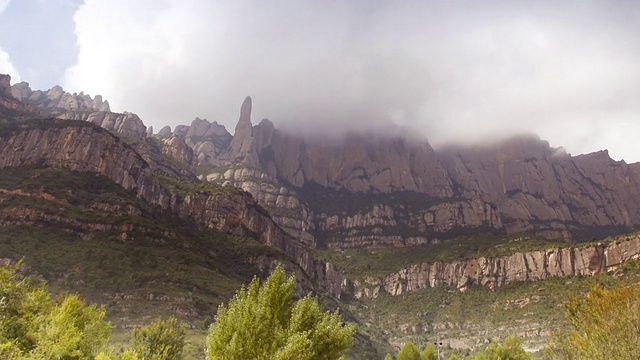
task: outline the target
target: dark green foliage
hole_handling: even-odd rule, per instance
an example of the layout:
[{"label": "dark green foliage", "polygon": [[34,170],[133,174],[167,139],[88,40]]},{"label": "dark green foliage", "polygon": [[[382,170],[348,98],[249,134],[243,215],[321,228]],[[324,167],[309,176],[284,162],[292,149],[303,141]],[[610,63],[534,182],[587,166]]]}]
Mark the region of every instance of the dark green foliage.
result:
[{"label": "dark green foliage", "polygon": [[438,353],[436,347],[433,343],[429,342],[422,353],[421,354],[421,360],[439,360],[438,357]]},{"label": "dark green foliage", "polygon": [[411,342],[407,342],[401,349],[397,356],[397,360],[421,360],[419,348]]},{"label": "dark green foliage", "polygon": [[181,360],[185,341],[185,329],[174,316],[167,319],[158,319],[148,325],[138,328],[133,331],[130,348],[126,350],[127,357],[135,358],[141,360]]},{"label": "dark green foliage", "polygon": [[398,207],[412,211],[428,208],[439,203],[444,203],[459,200],[455,198],[435,198],[426,194],[410,191],[396,191],[392,193],[371,193],[351,192],[344,189],[340,190],[336,190],[324,187],[317,184],[307,182],[298,192],[300,198],[308,203],[310,207],[318,213],[325,213],[329,215],[340,214],[351,216],[361,211],[371,210],[375,204],[384,204],[395,208]]}]

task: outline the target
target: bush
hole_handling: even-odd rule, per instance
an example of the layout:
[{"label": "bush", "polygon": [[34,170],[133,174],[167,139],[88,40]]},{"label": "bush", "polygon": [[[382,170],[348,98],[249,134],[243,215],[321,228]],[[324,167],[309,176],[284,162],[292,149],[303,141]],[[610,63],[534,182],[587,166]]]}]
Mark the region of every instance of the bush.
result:
[{"label": "bush", "polygon": [[352,344],[354,329],[353,325],[344,325],[340,315],[322,311],[317,302],[309,296],[297,301],[293,301],[294,277],[287,278],[283,269],[279,266],[261,287],[256,277],[247,288],[243,288],[237,293],[228,306],[220,305],[215,321],[210,327],[207,342],[207,360],[218,360],[273,359],[277,360],[292,359],[300,360],[309,359],[339,359]]}]

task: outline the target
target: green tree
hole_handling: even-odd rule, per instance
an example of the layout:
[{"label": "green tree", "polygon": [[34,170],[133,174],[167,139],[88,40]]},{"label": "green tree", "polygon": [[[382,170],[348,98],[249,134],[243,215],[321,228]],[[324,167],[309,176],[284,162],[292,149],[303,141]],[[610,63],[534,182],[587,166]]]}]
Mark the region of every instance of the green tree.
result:
[{"label": "green tree", "polygon": [[393,358],[391,354],[387,353],[384,360],[393,360]]},{"label": "green tree", "polygon": [[[13,266],[7,265],[0,265],[0,354],[13,354],[31,351],[35,346],[34,329],[36,328],[39,317],[50,309],[52,305],[50,294],[46,291],[45,284],[27,277],[20,279],[15,275],[20,263]],[[12,358],[16,356],[3,356],[3,358]]]},{"label": "green tree", "polygon": [[467,357],[468,360],[532,360],[534,359],[532,355],[528,353],[522,348],[520,339],[515,335],[511,335],[505,339],[502,345],[494,341],[483,351],[481,351],[472,356]]},{"label": "green tree", "polygon": [[421,360],[438,360],[438,356],[436,346],[432,343],[428,343],[425,349],[421,354]]},{"label": "green tree", "polygon": [[2,358],[13,359],[93,359],[105,345],[110,336],[110,324],[104,320],[105,312],[104,308],[93,305],[88,305],[77,295],[60,296],[56,301],[52,300],[45,284],[27,277],[19,279],[16,273],[19,264],[14,266],[0,265],[0,354]]},{"label": "green tree", "polygon": [[271,359],[275,360],[298,359],[339,359],[352,344],[354,325],[344,325],[340,315],[322,311],[317,302],[309,296],[297,301],[293,301],[294,277],[287,278],[283,269],[279,266],[261,287],[258,278],[253,279],[249,286],[240,290],[227,306],[220,306],[215,321],[210,327],[207,342],[207,360],[222,360]]},{"label": "green tree", "polygon": [[417,346],[412,343],[413,342],[407,342],[401,349],[397,356],[397,360],[421,360],[420,352]]},{"label": "green tree", "polygon": [[631,286],[621,285],[606,289],[596,285],[583,297],[573,296],[565,306],[565,315],[572,329],[555,335],[545,350],[546,355],[553,359],[640,359],[640,287],[637,283]]},{"label": "green tree", "polygon": [[36,342],[35,354],[39,354],[48,359],[93,359],[105,346],[110,336],[110,324],[103,319],[106,313],[104,306],[88,305],[77,295],[66,295],[60,298],[60,303],[47,313],[40,316],[41,320],[35,334]]},{"label": "green tree", "polygon": [[180,360],[182,356],[185,340],[185,330],[174,316],[165,320],[159,318],[150,324],[134,330],[132,336],[131,344],[123,356],[124,359],[152,360]]},{"label": "green tree", "polygon": [[460,360],[458,356],[454,354],[453,354],[447,359],[450,360]]}]

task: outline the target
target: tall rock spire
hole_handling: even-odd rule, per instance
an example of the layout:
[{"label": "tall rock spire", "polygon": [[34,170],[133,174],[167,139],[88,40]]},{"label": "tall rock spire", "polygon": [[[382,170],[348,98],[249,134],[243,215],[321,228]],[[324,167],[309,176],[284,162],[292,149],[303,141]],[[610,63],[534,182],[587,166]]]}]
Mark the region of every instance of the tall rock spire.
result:
[{"label": "tall rock spire", "polygon": [[251,97],[247,96],[241,106],[239,121],[235,128],[235,132],[229,147],[228,160],[240,161],[250,166],[259,167],[259,163],[257,153],[255,147],[255,141],[253,137],[253,132],[251,120],[252,101]]}]

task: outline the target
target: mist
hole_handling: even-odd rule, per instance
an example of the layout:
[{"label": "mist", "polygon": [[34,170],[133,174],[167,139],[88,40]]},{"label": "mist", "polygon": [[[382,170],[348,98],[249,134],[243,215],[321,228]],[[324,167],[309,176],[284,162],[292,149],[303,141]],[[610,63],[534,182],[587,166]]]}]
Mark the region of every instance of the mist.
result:
[{"label": "mist", "polygon": [[574,154],[609,148],[612,158],[640,161],[640,144],[635,139],[640,130],[640,40],[640,3],[633,1],[487,1],[298,1],[116,0],[106,1],[86,0],[73,15],[78,49],[77,63],[66,70],[63,86],[66,90],[104,95],[115,111],[133,111],[156,130],[165,125],[189,124],[196,116],[220,123],[233,133],[242,100],[249,94],[253,99],[253,124],[268,117],[276,127],[313,136],[333,136],[349,131],[389,131],[400,126],[427,138],[436,148],[447,144],[485,142],[529,131]]}]

